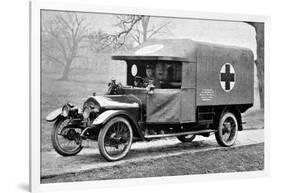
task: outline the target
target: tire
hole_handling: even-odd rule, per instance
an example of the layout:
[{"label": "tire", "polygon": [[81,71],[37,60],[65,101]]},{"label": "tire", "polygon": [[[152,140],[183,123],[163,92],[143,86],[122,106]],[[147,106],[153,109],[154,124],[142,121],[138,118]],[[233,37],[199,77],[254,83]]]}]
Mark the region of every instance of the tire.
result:
[{"label": "tire", "polygon": [[[83,149],[82,145],[82,141],[80,137],[78,140],[78,132],[75,131],[75,132],[76,142],[75,140],[75,139],[71,140],[67,139],[67,137],[62,135],[59,135],[59,131],[63,129],[68,125],[69,121],[69,119],[59,119],[61,120],[57,120],[53,127],[52,133],[51,134],[51,138],[52,144],[56,152],[63,156],[73,156],[77,154]],[[61,143],[60,142],[59,137],[67,141],[74,141],[74,143],[76,143],[76,147],[72,149],[66,149],[66,147],[63,147]]]},{"label": "tire", "polygon": [[[128,153],[132,144],[133,137],[133,133],[132,128],[128,120],[122,117],[115,117],[108,121],[101,130],[98,137],[98,145],[100,153],[107,161],[116,161],[124,158]],[[124,148],[121,152],[114,155],[114,153],[108,151],[107,147],[108,148],[118,149],[118,147],[124,144],[125,144]]]},{"label": "tire", "polygon": [[180,136],[176,137],[179,138],[177,139],[184,143],[187,142],[191,142],[195,139],[196,135],[187,135],[183,136]]},{"label": "tire", "polygon": [[232,146],[235,142],[237,138],[238,134],[238,123],[236,118],[234,114],[230,112],[227,112],[223,113],[219,121],[218,129],[215,135],[217,142],[220,146],[227,147]]}]

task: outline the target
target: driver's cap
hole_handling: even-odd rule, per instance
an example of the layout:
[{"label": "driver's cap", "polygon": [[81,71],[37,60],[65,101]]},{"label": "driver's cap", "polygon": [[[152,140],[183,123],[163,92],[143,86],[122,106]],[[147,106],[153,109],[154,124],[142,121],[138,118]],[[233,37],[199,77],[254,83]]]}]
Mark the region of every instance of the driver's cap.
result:
[{"label": "driver's cap", "polygon": [[147,64],[146,67],[146,69],[153,69],[153,66],[151,64]]}]

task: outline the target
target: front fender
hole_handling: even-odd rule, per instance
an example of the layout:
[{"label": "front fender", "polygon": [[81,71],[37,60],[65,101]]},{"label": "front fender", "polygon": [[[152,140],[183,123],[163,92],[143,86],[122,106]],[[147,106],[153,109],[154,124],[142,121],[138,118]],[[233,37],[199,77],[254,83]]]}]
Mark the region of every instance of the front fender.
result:
[{"label": "front fender", "polygon": [[92,126],[98,126],[106,124],[110,119],[116,116],[123,116],[127,118],[130,122],[131,123],[133,128],[137,134],[138,135],[143,139],[144,139],[143,135],[141,131],[141,129],[136,120],[130,115],[125,111],[123,110],[108,110],[102,113],[93,121]]},{"label": "front fender", "polygon": [[103,124],[104,124],[113,117],[115,116],[123,113],[124,115],[124,111],[120,110],[108,110],[102,113],[94,120],[92,124],[93,126],[97,126]]},{"label": "front fender", "polygon": [[59,108],[55,110],[50,113],[46,116],[46,121],[51,122],[56,120],[60,115],[62,111],[62,108]]}]

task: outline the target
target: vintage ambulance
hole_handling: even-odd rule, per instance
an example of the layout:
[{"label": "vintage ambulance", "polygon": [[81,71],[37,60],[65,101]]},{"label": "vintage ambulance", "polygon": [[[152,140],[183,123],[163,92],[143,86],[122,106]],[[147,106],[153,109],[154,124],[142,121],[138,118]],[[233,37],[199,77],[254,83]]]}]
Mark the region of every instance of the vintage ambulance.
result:
[{"label": "vintage ambulance", "polygon": [[[127,68],[127,85],[122,85],[112,81],[109,85],[109,92],[102,96],[91,96],[85,101],[81,110],[69,103],[47,117],[47,121],[55,121],[52,137],[53,144],[56,151],[62,155],[76,155],[82,148],[82,139],[90,139],[97,140],[100,152],[107,161],[115,161],[125,157],[134,141],[141,140],[147,141],[167,137],[176,137],[183,142],[191,142],[197,134],[208,137],[211,133],[215,134],[217,142],[222,146],[232,146],[235,142],[239,131],[243,130],[241,114],[253,106],[254,72],[254,60],[252,51],[244,48],[200,42],[187,39],[166,39],[164,40],[151,40],[130,51],[114,55],[111,59],[125,61]],[[152,70],[154,78],[159,83],[157,87],[152,84],[143,84],[147,75],[146,71],[147,65]],[[73,147],[64,147],[58,137],[75,142]]]}]

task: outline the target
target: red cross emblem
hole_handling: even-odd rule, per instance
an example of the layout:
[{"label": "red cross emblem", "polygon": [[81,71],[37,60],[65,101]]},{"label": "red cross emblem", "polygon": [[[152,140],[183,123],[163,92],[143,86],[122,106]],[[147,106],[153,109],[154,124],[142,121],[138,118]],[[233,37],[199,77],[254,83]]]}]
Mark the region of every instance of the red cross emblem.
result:
[{"label": "red cross emblem", "polygon": [[235,84],[236,78],[236,76],[234,68],[231,63],[225,63],[222,67],[220,73],[220,83],[223,90],[227,92],[230,92],[233,88]]}]

